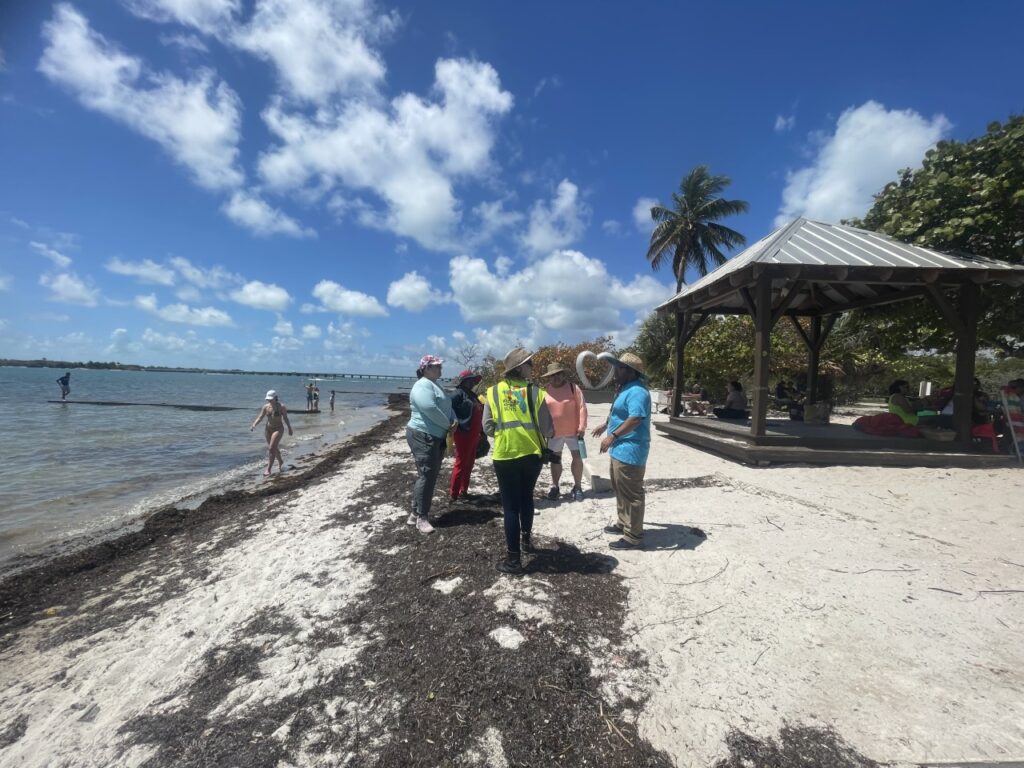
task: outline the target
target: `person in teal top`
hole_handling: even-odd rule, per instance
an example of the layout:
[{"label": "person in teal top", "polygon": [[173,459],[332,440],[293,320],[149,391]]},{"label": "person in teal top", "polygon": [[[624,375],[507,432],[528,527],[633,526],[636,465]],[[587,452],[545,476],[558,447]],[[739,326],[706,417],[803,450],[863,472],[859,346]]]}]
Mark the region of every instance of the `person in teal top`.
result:
[{"label": "person in teal top", "polygon": [[644,362],[637,356],[628,352],[615,363],[615,379],[620,388],[611,409],[608,420],[592,432],[596,438],[608,431],[601,443],[599,452],[611,454],[609,475],[617,504],[617,521],[606,527],[605,532],[621,535],[620,539],[609,544],[611,549],[630,549],[641,548],[643,544],[643,525],[645,510],[645,492],[643,483],[650,445],[651,398],[644,379]]},{"label": "person in teal top", "polygon": [[413,509],[407,521],[411,525],[415,525],[421,533],[430,534],[434,529],[428,519],[435,486],[443,458],[448,432],[455,424],[450,398],[436,382],[441,377],[443,361],[432,355],[426,355],[421,358],[417,372],[418,379],[410,391],[411,417],[406,430],[407,439],[417,467],[417,479],[414,487]]}]

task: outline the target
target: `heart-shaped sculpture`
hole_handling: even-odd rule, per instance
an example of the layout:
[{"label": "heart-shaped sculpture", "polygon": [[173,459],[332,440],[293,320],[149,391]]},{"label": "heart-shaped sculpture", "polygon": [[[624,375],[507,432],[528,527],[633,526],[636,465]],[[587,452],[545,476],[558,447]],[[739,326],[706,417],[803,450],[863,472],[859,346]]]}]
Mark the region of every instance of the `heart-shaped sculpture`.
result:
[{"label": "heart-shaped sculpture", "polygon": [[[614,366],[617,362],[617,358],[608,352],[595,353],[588,350],[584,350],[577,355],[576,364],[576,370],[579,380],[584,388],[593,390],[605,388],[611,381],[614,375]],[[584,363],[589,358],[596,360],[603,360],[609,363],[609,368],[599,383],[593,384],[589,379],[584,368]]]}]

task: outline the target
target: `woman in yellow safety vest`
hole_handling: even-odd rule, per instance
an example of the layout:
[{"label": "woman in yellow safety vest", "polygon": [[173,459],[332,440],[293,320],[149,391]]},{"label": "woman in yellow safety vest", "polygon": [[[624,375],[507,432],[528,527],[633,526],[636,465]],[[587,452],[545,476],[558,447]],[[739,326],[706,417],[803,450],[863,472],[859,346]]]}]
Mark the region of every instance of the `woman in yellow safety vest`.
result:
[{"label": "woman in yellow safety vest", "polygon": [[534,514],[534,489],[542,467],[541,456],[547,440],[554,432],[552,420],[546,404],[544,389],[528,381],[533,371],[532,354],[521,348],[515,348],[504,357],[504,380],[489,388],[484,399],[483,431],[494,438],[492,458],[503,508],[507,556],[496,565],[500,572],[512,574],[522,573],[521,551],[533,552],[531,537]]}]

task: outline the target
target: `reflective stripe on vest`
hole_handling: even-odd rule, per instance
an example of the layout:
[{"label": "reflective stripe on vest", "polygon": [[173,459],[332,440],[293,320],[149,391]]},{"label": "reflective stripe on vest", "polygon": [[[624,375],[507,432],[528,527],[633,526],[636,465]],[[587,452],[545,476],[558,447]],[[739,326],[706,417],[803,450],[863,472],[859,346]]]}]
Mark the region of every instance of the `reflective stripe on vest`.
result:
[{"label": "reflective stripe on vest", "polygon": [[[511,387],[507,381],[502,381],[487,390],[487,399],[495,424],[494,447],[492,455],[493,460],[508,460],[530,455],[540,455],[541,449],[539,430],[534,424],[526,400],[528,388],[524,386]],[[538,387],[535,390],[535,399],[534,410],[538,412],[544,401],[544,390]],[[522,397],[517,396],[520,392]]]}]

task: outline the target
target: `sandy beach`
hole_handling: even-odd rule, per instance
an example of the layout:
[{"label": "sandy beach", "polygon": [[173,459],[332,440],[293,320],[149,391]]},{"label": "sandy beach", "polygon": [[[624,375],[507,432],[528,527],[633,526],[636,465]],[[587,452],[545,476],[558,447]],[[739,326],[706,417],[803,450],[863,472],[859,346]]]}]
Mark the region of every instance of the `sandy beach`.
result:
[{"label": "sandy beach", "polygon": [[[195,511],[162,510],[140,531],[20,575],[0,588],[0,764],[26,766],[336,766],[679,766],[924,764],[1024,760],[1024,565],[1023,472],[1013,469],[990,471],[787,466],[755,470],[654,436],[648,473],[647,550],[613,553],[601,529],[615,510],[612,494],[593,494],[580,503],[538,501],[540,551],[518,579],[494,571],[502,546],[499,503],[486,495],[454,505],[436,494],[437,532],[425,537],[405,524],[414,472],[404,437],[405,413],[400,409],[384,423],[319,457],[319,464],[254,491],[213,497]],[[496,489],[488,459],[474,473],[474,490],[488,495]],[[590,421],[600,422],[608,406],[593,406]]]}]

